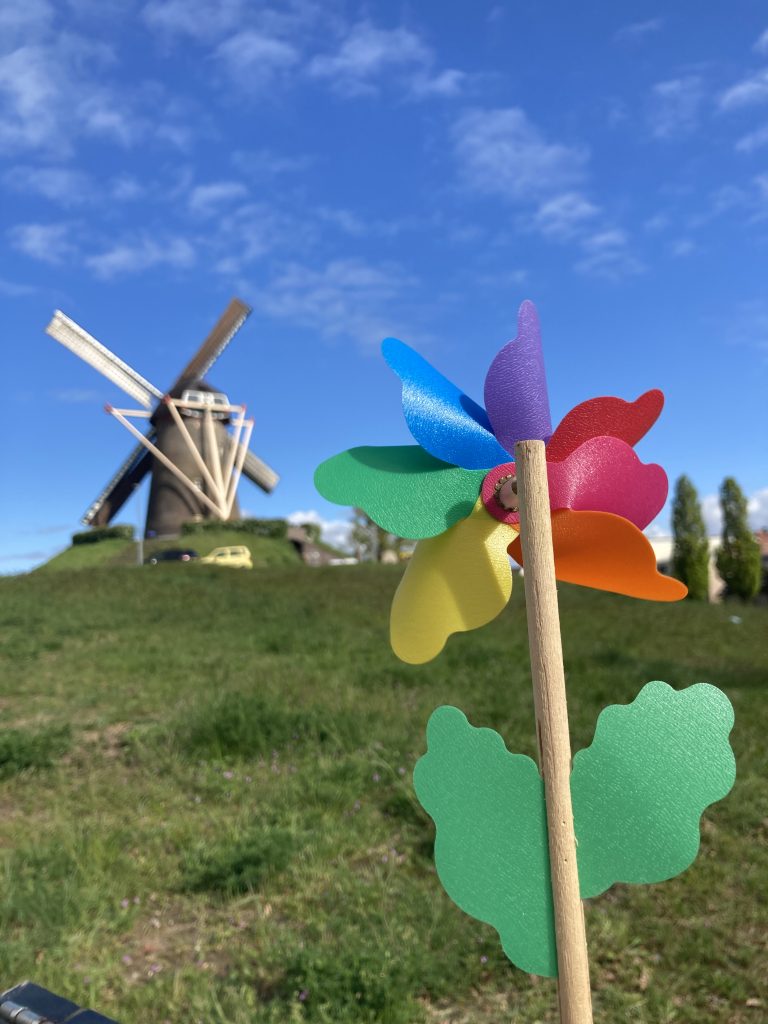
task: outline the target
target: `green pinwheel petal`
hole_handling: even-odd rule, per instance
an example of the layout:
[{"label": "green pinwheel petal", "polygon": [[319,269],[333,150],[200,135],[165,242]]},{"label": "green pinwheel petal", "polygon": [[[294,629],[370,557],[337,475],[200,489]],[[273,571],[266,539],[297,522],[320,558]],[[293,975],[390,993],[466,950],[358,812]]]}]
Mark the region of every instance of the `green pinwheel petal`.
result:
[{"label": "green pinwheel petal", "polygon": [[504,951],[510,960],[526,972],[555,977],[557,966],[543,783],[534,760],[508,751],[501,736],[489,728],[474,728],[456,707],[444,706],[434,711],[427,726],[428,751],[415,765],[414,785],[419,802],[436,823],[435,862],[439,877],[450,898],[468,914],[493,926],[498,931]]},{"label": "green pinwheel petal", "polygon": [[600,713],[592,746],[578,752],[574,759],[571,783],[581,894],[584,899],[598,895],[615,883],[654,883],[674,877],[693,863],[699,848],[701,814],[708,806],[726,796],[735,780],[735,760],[728,739],[733,723],[733,710],[727,697],[717,687],[702,683],[677,691],[662,681],[649,682],[630,705],[610,705]]},{"label": "green pinwheel petal", "polygon": [[436,536],[470,514],[476,502],[486,470],[465,470],[436,459],[419,446],[356,447],[324,461],[315,471],[315,486],[322,496],[334,503],[362,508],[380,527],[398,536],[416,540]]}]

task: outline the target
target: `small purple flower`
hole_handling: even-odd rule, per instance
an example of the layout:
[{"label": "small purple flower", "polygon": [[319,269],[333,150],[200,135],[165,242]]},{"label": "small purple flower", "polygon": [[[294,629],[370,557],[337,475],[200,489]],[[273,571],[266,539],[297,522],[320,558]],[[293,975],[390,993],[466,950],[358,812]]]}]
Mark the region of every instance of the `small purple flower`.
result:
[{"label": "small purple flower", "polygon": [[133,960],[131,956],[127,954],[124,954],[121,959],[123,964],[128,965],[132,964]]},{"label": "small purple flower", "polygon": [[480,961],[483,965],[484,964],[488,962],[488,958],[485,954],[480,957]]},{"label": "small purple flower", "polygon": [[234,772],[230,770],[226,770],[228,771],[223,771],[222,774],[225,779],[230,780],[234,777]]},{"label": "small purple flower", "polygon": [[377,783],[380,781],[380,775],[378,772],[374,772],[372,776],[372,780]]},{"label": "small purple flower", "polygon": [[124,909],[128,908],[130,904],[130,900],[127,898],[123,898],[120,903],[120,906]]},{"label": "small purple flower", "polygon": [[309,995],[309,991],[303,988],[298,995],[298,1000],[301,1002],[305,1002]]}]

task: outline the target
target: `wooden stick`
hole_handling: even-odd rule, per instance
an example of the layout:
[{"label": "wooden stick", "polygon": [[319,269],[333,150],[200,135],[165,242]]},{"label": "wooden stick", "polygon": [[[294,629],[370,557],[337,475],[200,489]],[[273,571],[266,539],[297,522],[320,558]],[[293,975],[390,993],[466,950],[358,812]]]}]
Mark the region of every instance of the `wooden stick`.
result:
[{"label": "wooden stick", "polygon": [[551,522],[544,442],[520,441],[515,448],[529,642],[540,755],[540,770],[544,779],[558,964],[558,992],[561,1024],[592,1024],[591,992],[583,908],[580,897],[570,786],[571,757],[564,672],[553,554]]}]

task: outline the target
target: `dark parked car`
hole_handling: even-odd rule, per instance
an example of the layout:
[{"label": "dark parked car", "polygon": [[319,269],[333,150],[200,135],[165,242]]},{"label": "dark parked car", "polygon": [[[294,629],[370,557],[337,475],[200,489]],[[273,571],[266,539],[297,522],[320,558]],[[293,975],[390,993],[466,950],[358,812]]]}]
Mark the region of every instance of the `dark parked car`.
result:
[{"label": "dark parked car", "polygon": [[145,564],[155,565],[161,562],[174,561],[188,562],[199,559],[199,553],[192,549],[169,549],[158,552],[145,560]]}]

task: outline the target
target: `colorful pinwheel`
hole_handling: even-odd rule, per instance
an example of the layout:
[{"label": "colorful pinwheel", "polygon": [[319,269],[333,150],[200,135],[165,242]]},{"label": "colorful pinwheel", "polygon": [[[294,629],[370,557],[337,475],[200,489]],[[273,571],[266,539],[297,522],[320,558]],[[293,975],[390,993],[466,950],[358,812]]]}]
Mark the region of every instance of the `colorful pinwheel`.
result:
[{"label": "colorful pinwheel", "polygon": [[315,473],[318,492],[335,503],[360,507],[385,531],[419,541],[396,593],[391,612],[391,640],[394,651],[404,662],[423,663],[437,656],[452,633],[476,628],[496,618],[510,598],[512,582],[509,554],[523,565],[513,452],[517,440],[545,440],[556,576],[560,580],[645,599],[674,601],[686,596],[684,585],[657,572],[655,554],[641,531],[658,514],[667,496],[667,478],[661,466],[641,463],[632,448],[656,421],[664,402],[661,391],[649,391],[632,403],[609,397],[595,398],[573,408],[552,433],[538,318],[533,304],[525,301],[519,310],[517,338],[505,345],[493,360],[485,380],[485,410],[470,399],[410,347],[393,338],[383,341],[383,357],[403,382],[403,411],[416,446],[355,447],[325,461]]}]

